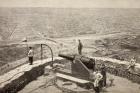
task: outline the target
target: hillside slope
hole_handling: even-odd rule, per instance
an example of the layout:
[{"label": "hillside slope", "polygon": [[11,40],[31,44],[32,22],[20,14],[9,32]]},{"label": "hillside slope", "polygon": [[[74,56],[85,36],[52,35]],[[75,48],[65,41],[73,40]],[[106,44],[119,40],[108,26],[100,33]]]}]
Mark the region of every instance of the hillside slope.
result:
[{"label": "hillside slope", "polygon": [[[25,36],[33,38],[40,38],[37,33],[41,33],[45,34],[46,37],[64,37],[80,35],[89,34],[104,34],[116,32],[122,32],[129,31],[136,32],[140,30],[140,9],[85,9],[87,8],[81,9],[76,9],[50,8],[0,8],[0,37],[4,40],[8,38],[13,39],[20,39],[25,37]],[[15,32],[10,37],[10,32],[11,34],[13,30]]]}]

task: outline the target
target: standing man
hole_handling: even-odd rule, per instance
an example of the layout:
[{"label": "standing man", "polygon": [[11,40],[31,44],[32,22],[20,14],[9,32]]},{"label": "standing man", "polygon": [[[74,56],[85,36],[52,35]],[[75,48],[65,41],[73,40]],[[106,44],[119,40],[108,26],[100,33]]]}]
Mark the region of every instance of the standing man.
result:
[{"label": "standing man", "polygon": [[88,68],[93,70],[94,72],[95,68],[95,59],[90,58],[92,59],[89,60],[88,67]]},{"label": "standing man", "polygon": [[82,54],[82,50],[83,46],[79,38],[78,43],[79,41],[78,48],[78,52],[81,56]]},{"label": "standing man", "polygon": [[30,65],[34,64],[33,63],[33,60],[34,52],[32,48],[33,47],[29,47],[29,49],[28,56]]},{"label": "standing man", "polygon": [[105,87],[106,85],[106,77],[107,79],[106,73],[106,69],[105,64],[102,64],[101,67],[101,73],[103,77],[102,81],[101,82],[101,87]]}]

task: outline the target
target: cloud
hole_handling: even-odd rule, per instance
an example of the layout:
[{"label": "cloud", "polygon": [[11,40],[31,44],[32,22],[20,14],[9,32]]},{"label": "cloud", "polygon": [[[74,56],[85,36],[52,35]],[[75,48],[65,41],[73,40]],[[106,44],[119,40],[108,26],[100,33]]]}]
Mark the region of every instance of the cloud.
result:
[{"label": "cloud", "polygon": [[58,7],[67,8],[65,7],[72,8],[140,8],[140,0],[0,0],[0,7]]}]

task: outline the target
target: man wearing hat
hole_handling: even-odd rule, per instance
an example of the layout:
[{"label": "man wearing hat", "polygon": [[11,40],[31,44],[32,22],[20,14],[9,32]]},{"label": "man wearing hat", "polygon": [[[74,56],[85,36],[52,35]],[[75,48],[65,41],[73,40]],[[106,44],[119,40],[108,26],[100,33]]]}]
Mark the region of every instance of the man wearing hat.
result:
[{"label": "man wearing hat", "polygon": [[29,49],[28,56],[30,65],[34,64],[33,63],[33,60],[34,52],[32,48],[33,47],[29,47]]}]

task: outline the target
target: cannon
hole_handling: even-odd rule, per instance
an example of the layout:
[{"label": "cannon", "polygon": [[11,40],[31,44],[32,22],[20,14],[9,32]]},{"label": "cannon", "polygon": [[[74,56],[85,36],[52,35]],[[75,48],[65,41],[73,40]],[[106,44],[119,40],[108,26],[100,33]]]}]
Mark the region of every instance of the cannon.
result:
[{"label": "cannon", "polygon": [[90,69],[94,70],[95,68],[95,59],[90,58],[80,55],[71,55],[59,54],[58,56],[66,59],[71,61],[72,62],[76,59],[80,60],[88,69]]}]

